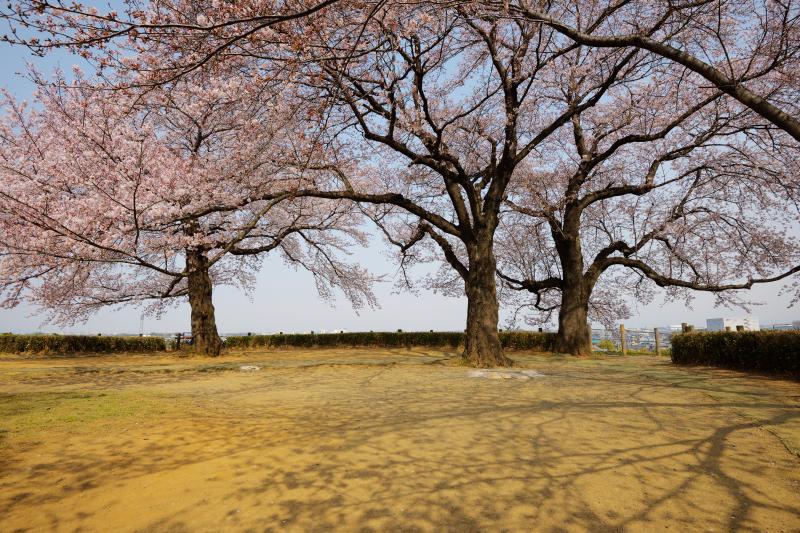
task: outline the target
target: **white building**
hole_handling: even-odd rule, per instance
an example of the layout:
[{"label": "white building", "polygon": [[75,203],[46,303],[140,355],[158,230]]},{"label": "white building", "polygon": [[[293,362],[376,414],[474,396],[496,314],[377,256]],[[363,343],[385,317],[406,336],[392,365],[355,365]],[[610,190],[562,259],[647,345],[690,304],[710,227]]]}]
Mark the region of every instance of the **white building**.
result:
[{"label": "white building", "polygon": [[757,318],[751,317],[745,317],[743,318],[721,318],[707,319],[706,322],[708,331],[725,331],[729,328],[730,331],[736,331],[738,326],[743,326],[744,331],[756,331],[760,330],[759,322]]}]

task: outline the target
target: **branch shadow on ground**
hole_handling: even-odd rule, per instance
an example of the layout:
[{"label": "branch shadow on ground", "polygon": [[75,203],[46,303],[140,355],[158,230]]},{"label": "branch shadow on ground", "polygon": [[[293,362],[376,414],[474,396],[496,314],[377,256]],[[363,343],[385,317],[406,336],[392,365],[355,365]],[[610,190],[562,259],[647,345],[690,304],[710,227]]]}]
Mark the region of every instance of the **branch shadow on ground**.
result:
[{"label": "branch shadow on ground", "polygon": [[[274,370],[251,376],[221,374],[197,389],[183,387],[179,393],[195,402],[178,418],[147,423],[111,434],[75,434],[59,442],[33,444],[19,463],[12,456],[10,474],[0,482],[0,516],[11,516],[22,530],[43,525],[56,529],[90,528],[114,516],[134,529],[182,531],[201,528],[329,530],[333,529],[475,531],[497,528],[557,531],[571,528],[612,531],[675,524],[685,529],[760,530],[767,524],[789,528],[800,524],[800,462],[761,428],[797,423],[800,413],[793,405],[742,398],[718,402],[703,393],[617,372],[599,374],[571,371],[528,382],[468,379],[463,369],[416,366],[375,368],[363,365],[355,368],[317,367]],[[752,407],[764,416],[754,421],[739,413]]]}]

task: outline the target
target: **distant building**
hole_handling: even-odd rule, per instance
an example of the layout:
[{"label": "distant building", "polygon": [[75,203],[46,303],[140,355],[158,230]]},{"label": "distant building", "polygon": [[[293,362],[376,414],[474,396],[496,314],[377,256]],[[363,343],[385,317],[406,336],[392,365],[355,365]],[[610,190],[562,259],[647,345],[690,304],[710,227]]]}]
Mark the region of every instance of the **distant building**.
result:
[{"label": "distant building", "polygon": [[800,330],[800,321],[791,321],[793,322],[774,323],[760,326],[762,330],[770,330],[785,331]]},{"label": "distant building", "polygon": [[738,326],[742,326],[745,331],[759,331],[760,328],[758,319],[753,317],[746,317],[742,318],[721,318],[707,319],[706,322],[708,331],[725,331],[729,328],[732,331],[736,331]]}]

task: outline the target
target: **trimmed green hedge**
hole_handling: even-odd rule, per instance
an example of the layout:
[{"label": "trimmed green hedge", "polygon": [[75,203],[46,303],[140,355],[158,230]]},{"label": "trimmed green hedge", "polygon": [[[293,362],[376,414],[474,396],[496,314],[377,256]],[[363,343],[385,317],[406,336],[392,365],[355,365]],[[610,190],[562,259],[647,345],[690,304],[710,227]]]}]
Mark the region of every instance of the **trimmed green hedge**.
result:
[{"label": "trimmed green hedge", "polygon": [[673,363],[705,365],[734,369],[770,372],[800,374],[800,331],[756,331],[752,332],[693,332],[673,335],[671,356]]},{"label": "trimmed green hedge", "polygon": [[[281,347],[326,347],[349,346],[380,347],[410,347],[415,346],[456,349],[464,343],[464,333],[460,332],[354,332],[348,333],[301,334],[286,334],[239,336],[227,337],[225,343],[228,348]],[[533,350],[550,351],[553,344],[555,333],[517,332],[500,332],[500,338],[504,348],[511,350]]]},{"label": "trimmed green hedge", "polygon": [[149,352],[166,350],[165,340],[160,337],[123,337],[101,336],[61,335],[26,335],[0,334],[0,353],[10,353],[55,354],[59,355],[89,353]]},{"label": "trimmed green hedge", "polygon": [[510,350],[524,350],[553,351],[557,335],[554,333],[544,333],[521,331],[512,331],[510,332],[500,332],[500,339],[504,348]]}]

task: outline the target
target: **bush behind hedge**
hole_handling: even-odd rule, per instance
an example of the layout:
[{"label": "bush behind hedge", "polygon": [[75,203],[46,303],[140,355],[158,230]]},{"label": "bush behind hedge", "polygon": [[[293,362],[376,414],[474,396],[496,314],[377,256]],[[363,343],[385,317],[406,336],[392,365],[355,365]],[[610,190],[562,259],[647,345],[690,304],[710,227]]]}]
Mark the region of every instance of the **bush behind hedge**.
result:
[{"label": "bush behind hedge", "polygon": [[[300,334],[288,334],[233,336],[226,338],[226,348],[244,348],[265,347],[269,348],[288,347],[360,347],[407,348],[415,346],[435,348],[446,348],[455,349],[464,344],[464,332],[350,332],[346,333]],[[554,333],[543,333],[515,331],[513,332],[500,332],[500,339],[505,349],[513,350],[535,350],[550,351],[555,337]]]},{"label": "bush behind hedge", "polygon": [[89,353],[149,352],[166,350],[165,340],[160,337],[125,337],[103,336],[73,335],[27,335],[1,334],[0,339],[0,353],[29,354],[50,354],[59,355]]},{"label": "bush behind hedge", "polygon": [[733,369],[752,370],[763,372],[800,374],[800,331],[752,331],[748,332],[693,332],[673,335],[671,358],[675,364],[692,364],[714,366]]}]

